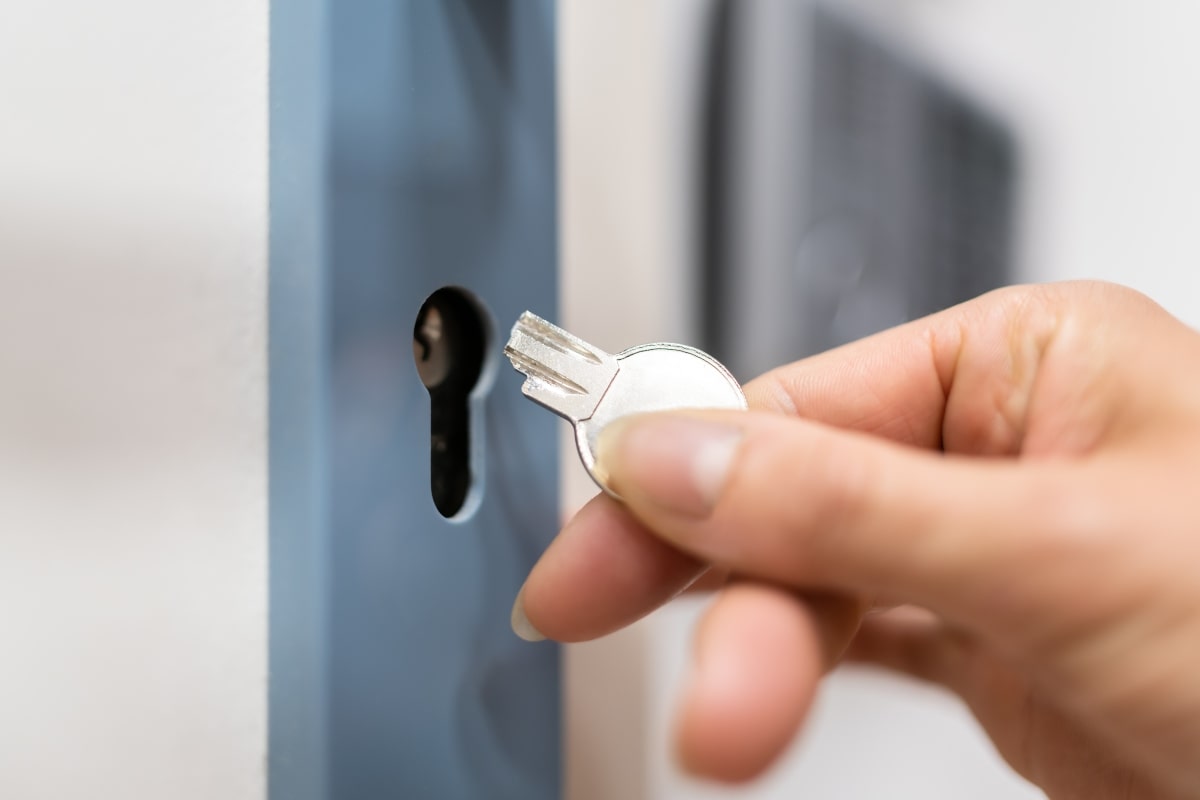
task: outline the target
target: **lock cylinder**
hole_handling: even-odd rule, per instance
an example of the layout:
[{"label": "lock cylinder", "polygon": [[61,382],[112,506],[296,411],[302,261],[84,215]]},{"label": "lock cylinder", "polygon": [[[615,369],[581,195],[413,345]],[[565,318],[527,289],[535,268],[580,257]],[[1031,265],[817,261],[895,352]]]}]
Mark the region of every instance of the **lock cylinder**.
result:
[{"label": "lock cylinder", "polygon": [[442,516],[451,519],[462,513],[473,493],[479,490],[472,465],[475,461],[472,413],[474,402],[486,389],[481,378],[485,373],[489,336],[487,317],[479,301],[466,290],[456,287],[444,287],[434,292],[421,307],[414,324],[413,352],[418,374],[430,397],[430,487],[434,504]]}]

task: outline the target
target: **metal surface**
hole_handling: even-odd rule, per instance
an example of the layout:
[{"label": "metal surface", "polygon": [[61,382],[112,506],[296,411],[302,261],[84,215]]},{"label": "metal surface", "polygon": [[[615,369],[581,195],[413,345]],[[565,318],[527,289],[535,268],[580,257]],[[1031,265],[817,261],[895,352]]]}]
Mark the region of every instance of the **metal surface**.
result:
[{"label": "metal surface", "polygon": [[613,495],[602,470],[597,467],[596,449],[601,431],[619,418],[633,414],[682,409],[747,409],[747,401],[738,383],[725,367],[704,352],[680,344],[656,343],[643,345],[612,355],[526,311],[514,327],[505,351],[514,367],[527,376],[521,391],[529,398],[573,423],[580,459],[599,487]]},{"label": "metal surface", "polygon": [[[553,3],[547,2],[298,0],[273,4],[271,25],[270,594],[270,796],[276,800],[407,798],[549,800],[560,793],[558,652],[554,645],[528,645],[511,634],[507,615],[521,580],[558,526],[556,437],[553,422],[518,397],[516,375],[495,369],[501,355],[492,319],[512,319],[529,303],[553,309],[556,297],[556,166]],[[451,520],[439,514],[431,494],[431,395],[413,358],[419,310],[436,289],[458,285],[479,302],[485,320],[484,367],[469,396],[470,500]]]},{"label": "metal surface", "polygon": [[524,394],[574,423],[590,417],[619,371],[616,357],[598,349],[526,310],[513,328],[505,352],[515,368],[527,376],[522,388]]}]

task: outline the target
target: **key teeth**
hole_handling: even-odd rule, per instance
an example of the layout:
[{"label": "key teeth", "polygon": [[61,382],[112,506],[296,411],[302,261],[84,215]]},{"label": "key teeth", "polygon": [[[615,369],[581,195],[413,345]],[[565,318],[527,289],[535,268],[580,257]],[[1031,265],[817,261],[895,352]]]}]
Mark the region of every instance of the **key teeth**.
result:
[{"label": "key teeth", "polygon": [[516,369],[528,377],[522,389],[527,396],[533,393],[541,386],[548,386],[561,392],[567,394],[579,396],[587,394],[586,389],[560,373],[545,366],[527,357],[511,347],[506,346],[504,353]]},{"label": "key teeth", "polygon": [[514,336],[518,331],[563,354],[577,356],[598,367],[604,360],[584,342],[573,335],[529,311],[524,311],[513,329]]},{"label": "key teeth", "polygon": [[574,423],[589,418],[619,371],[617,358],[584,342],[529,312],[525,312],[516,323],[504,351],[515,369],[526,376],[522,390],[524,395]]}]

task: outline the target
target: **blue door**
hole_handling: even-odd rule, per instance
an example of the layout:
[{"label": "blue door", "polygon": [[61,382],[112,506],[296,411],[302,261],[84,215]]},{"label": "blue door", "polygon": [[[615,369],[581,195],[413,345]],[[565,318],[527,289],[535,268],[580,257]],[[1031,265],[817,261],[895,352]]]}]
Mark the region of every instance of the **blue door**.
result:
[{"label": "blue door", "polygon": [[[498,367],[507,328],[526,307],[552,316],[557,298],[554,4],[540,0],[280,0],[271,5],[270,521],[270,795],[275,800],[382,798],[550,798],[559,795],[559,684],[557,648],[520,642],[508,629],[509,608],[524,575],[558,526],[555,420],[521,398],[518,374]],[[473,353],[472,375],[455,393],[437,385],[422,367],[442,330],[456,331],[459,363]]]}]

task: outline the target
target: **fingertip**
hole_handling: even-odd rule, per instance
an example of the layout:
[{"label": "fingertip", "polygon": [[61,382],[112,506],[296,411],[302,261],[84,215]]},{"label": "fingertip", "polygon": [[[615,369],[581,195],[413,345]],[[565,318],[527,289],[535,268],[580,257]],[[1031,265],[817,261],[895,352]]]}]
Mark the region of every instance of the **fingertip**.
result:
[{"label": "fingertip", "polygon": [[632,508],[645,510],[646,506],[686,518],[702,519],[710,513],[727,479],[744,431],[723,417],[685,413],[654,413],[623,419],[609,426],[601,433],[598,450],[597,472]]},{"label": "fingertip", "polygon": [[611,498],[601,495],[593,499],[566,525],[532,569],[514,604],[512,616],[513,631],[549,638],[563,643],[592,640],[632,623],[677,595],[705,571],[705,565],[650,534],[627,510]]},{"label": "fingertip", "polygon": [[511,611],[510,622],[513,631],[519,638],[531,643],[545,640],[546,638],[530,621],[524,608],[524,587],[522,587],[515,600]]}]

